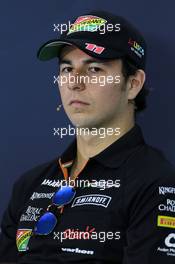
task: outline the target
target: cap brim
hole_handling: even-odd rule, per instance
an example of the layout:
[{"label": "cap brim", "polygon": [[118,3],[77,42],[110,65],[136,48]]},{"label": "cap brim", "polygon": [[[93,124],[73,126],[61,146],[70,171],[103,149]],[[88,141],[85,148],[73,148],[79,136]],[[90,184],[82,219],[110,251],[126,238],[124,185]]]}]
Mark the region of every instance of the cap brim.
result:
[{"label": "cap brim", "polygon": [[80,49],[89,55],[93,57],[104,59],[109,59],[120,58],[125,55],[118,51],[118,53],[115,49],[115,51],[108,48],[105,48],[105,52],[104,52],[101,54],[97,54],[92,51],[87,50],[86,47],[85,43],[88,43],[89,41],[90,40],[80,39],[73,39],[70,41],[65,40],[61,40],[57,39],[58,40],[51,40],[48,42],[42,45],[38,51],[37,55],[38,59],[42,60],[43,61],[49,60],[56,57],[58,58],[63,47],[67,45],[73,45]]},{"label": "cap brim", "polygon": [[71,43],[59,40],[52,40],[48,42],[43,44],[38,51],[37,54],[38,59],[42,60],[43,61],[49,60],[56,57],[59,57],[60,52],[63,47],[63,46],[68,45],[72,45]]}]

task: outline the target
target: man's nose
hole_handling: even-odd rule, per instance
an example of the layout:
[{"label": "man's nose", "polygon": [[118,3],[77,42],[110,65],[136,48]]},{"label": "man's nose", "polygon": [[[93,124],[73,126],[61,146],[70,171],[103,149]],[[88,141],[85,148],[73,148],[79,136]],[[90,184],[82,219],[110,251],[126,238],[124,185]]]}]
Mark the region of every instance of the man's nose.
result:
[{"label": "man's nose", "polygon": [[80,90],[80,91],[85,89],[86,88],[85,81],[85,76],[81,73],[71,73],[71,75],[69,77],[68,84],[68,88],[71,90]]}]

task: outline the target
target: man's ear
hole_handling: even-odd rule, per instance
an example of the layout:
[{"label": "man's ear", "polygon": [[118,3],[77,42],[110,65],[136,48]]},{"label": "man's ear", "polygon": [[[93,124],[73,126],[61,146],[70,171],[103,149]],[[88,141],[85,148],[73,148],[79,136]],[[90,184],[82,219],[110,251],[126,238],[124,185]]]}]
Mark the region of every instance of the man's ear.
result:
[{"label": "man's ear", "polygon": [[132,100],[135,99],[135,98],[142,88],[144,84],[146,76],[144,71],[140,69],[138,69],[135,74],[136,75],[133,75],[129,76],[128,81],[128,100]]}]

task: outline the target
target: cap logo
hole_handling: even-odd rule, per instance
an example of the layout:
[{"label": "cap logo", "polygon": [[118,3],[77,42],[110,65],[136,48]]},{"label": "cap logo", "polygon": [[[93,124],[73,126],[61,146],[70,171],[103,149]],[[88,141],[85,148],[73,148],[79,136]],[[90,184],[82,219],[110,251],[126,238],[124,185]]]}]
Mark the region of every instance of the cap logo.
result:
[{"label": "cap logo", "polygon": [[130,38],[128,42],[128,43],[131,47],[131,49],[134,53],[135,51],[135,53],[138,57],[142,58],[143,55],[144,57],[144,49],[135,41]]},{"label": "cap logo", "polygon": [[98,46],[94,44],[90,43],[85,43],[86,45],[85,49],[86,48],[88,50],[92,51],[97,54],[101,54],[105,49],[104,47]]},{"label": "cap logo", "polygon": [[71,26],[67,34],[68,35],[72,33],[77,32],[86,31],[93,32],[98,30],[100,26],[104,25],[104,24],[108,21],[104,19],[99,17],[90,15],[85,15],[87,16],[81,16],[76,19],[76,20]]}]

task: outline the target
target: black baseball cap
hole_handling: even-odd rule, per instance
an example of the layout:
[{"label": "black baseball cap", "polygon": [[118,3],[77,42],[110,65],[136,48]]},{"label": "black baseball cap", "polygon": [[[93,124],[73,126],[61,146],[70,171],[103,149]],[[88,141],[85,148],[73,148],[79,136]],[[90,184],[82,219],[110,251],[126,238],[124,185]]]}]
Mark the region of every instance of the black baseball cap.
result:
[{"label": "black baseball cap", "polygon": [[146,57],[146,44],[144,39],[140,32],[135,28],[132,24],[122,17],[105,11],[93,11],[82,15],[72,20],[67,29],[63,34],[61,34],[60,38],[51,40],[43,44],[38,51],[37,56],[40,60],[45,61],[59,56],[62,49],[64,47],[67,45],[73,45],[80,49],[90,56],[100,59],[106,59],[125,58],[132,62],[135,66],[141,69],[145,69]]}]

